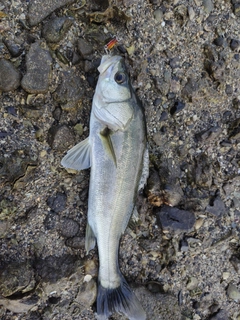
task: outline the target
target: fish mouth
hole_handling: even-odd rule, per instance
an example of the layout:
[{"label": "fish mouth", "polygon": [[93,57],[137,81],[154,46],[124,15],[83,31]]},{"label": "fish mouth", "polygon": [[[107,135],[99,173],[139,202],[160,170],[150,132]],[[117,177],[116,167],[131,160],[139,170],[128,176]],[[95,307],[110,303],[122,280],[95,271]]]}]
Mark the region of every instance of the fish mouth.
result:
[{"label": "fish mouth", "polygon": [[115,67],[118,71],[118,66],[123,60],[124,59],[120,56],[116,56],[104,55],[101,60],[100,67],[99,65],[98,70],[100,74],[100,75],[104,73],[107,78],[109,78],[112,73]]}]

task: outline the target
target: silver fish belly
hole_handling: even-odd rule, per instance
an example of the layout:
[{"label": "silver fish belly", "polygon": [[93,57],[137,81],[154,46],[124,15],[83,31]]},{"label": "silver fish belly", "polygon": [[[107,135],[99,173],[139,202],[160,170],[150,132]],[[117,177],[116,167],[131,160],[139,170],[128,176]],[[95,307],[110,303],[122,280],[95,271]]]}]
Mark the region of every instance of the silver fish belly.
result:
[{"label": "silver fish belly", "polygon": [[[144,157],[147,158],[145,120],[143,111],[130,85],[124,65],[120,57],[103,56],[99,69],[100,74],[93,101],[90,123],[90,131],[89,138],[72,148],[62,160],[62,165],[66,167],[81,170],[91,166],[88,206],[88,224],[86,234],[86,251],[91,250],[97,241],[99,260],[98,291],[97,304],[97,311],[99,319],[106,319],[114,312],[124,313],[130,319],[141,320],[146,319],[145,313],[120,271],[118,261],[118,252],[120,239],[126,228],[134,209],[137,193],[140,188],[144,162]],[[104,93],[105,88],[109,94]],[[111,93],[117,97],[109,96]]]}]

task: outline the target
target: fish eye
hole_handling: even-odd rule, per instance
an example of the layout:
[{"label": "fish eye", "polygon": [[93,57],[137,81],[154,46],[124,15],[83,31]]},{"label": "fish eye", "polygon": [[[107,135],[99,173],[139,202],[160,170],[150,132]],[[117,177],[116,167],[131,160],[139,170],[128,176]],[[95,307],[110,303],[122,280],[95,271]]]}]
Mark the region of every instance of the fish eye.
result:
[{"label": "fish eye", "polygon": [[126,81],[126,77],[125,73],[121,72],[117,72],[115,75],[114,80],[119,84],[121,84],[125,82]]}]

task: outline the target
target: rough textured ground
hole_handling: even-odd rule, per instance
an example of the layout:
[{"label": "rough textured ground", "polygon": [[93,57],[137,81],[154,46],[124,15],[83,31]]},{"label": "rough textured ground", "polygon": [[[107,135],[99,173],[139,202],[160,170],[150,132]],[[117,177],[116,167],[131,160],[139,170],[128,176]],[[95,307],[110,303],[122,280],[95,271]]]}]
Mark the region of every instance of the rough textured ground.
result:
[{"label": "rough textured ground", "polygon": [[[83,1],[40,1],[0,0],[0,235],[0,318],[4,320],[71,319],[95,319],[96,279],[98,262],[96,249],[87,256],[84,249],[89,172],[68,172],[59,165],[65,151],[88,135],[91,103],[98,75],[97,68],[106,43],[115,35],[119,41],[113,52],[125,57],[133,85],[145,108],[150,154],[150,177],[147,186],[138,199],[139,222],[127,229],[120,246],[120,264],[122,272],[134,288],[150,319],[175,320],[240,319],[240,151],[240,1],[202,0],[153,0],[91,1],[89,5]],[[124,319],[119,315],[114,315],[111,319]]]}]

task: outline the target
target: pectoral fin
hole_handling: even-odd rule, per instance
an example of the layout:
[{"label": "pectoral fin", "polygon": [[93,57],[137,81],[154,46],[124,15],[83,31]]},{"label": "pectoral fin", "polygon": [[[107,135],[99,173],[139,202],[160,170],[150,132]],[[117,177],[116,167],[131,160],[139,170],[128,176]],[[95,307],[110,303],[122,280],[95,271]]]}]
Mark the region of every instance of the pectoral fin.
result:
[{"label": "pectoral fin", "polygon": [[69,150],[62,160],[61,165],[66,168],[78,170],[83,170],[89,168],[91,165],[91,147],[89,143],[89,138],[87,138]]},{"label": "pectoral fin", "polygon": [[100,132],[100,137],[104,146],[105,150],[108,155],[113,161],[116,167],[117,167],[117,164],[116,157],[113,145],[111,139],[111,131],[106,127],[105,129]]},{"label": "pectoral fin", "polygon": [[89,224],[88,222],[87,225],[86,229],[85,244],[85,249],[87,253],[88,254],[90,250],[91,250],[95,247],[96,243],[96,239],[93,231],[90,225]]}]

